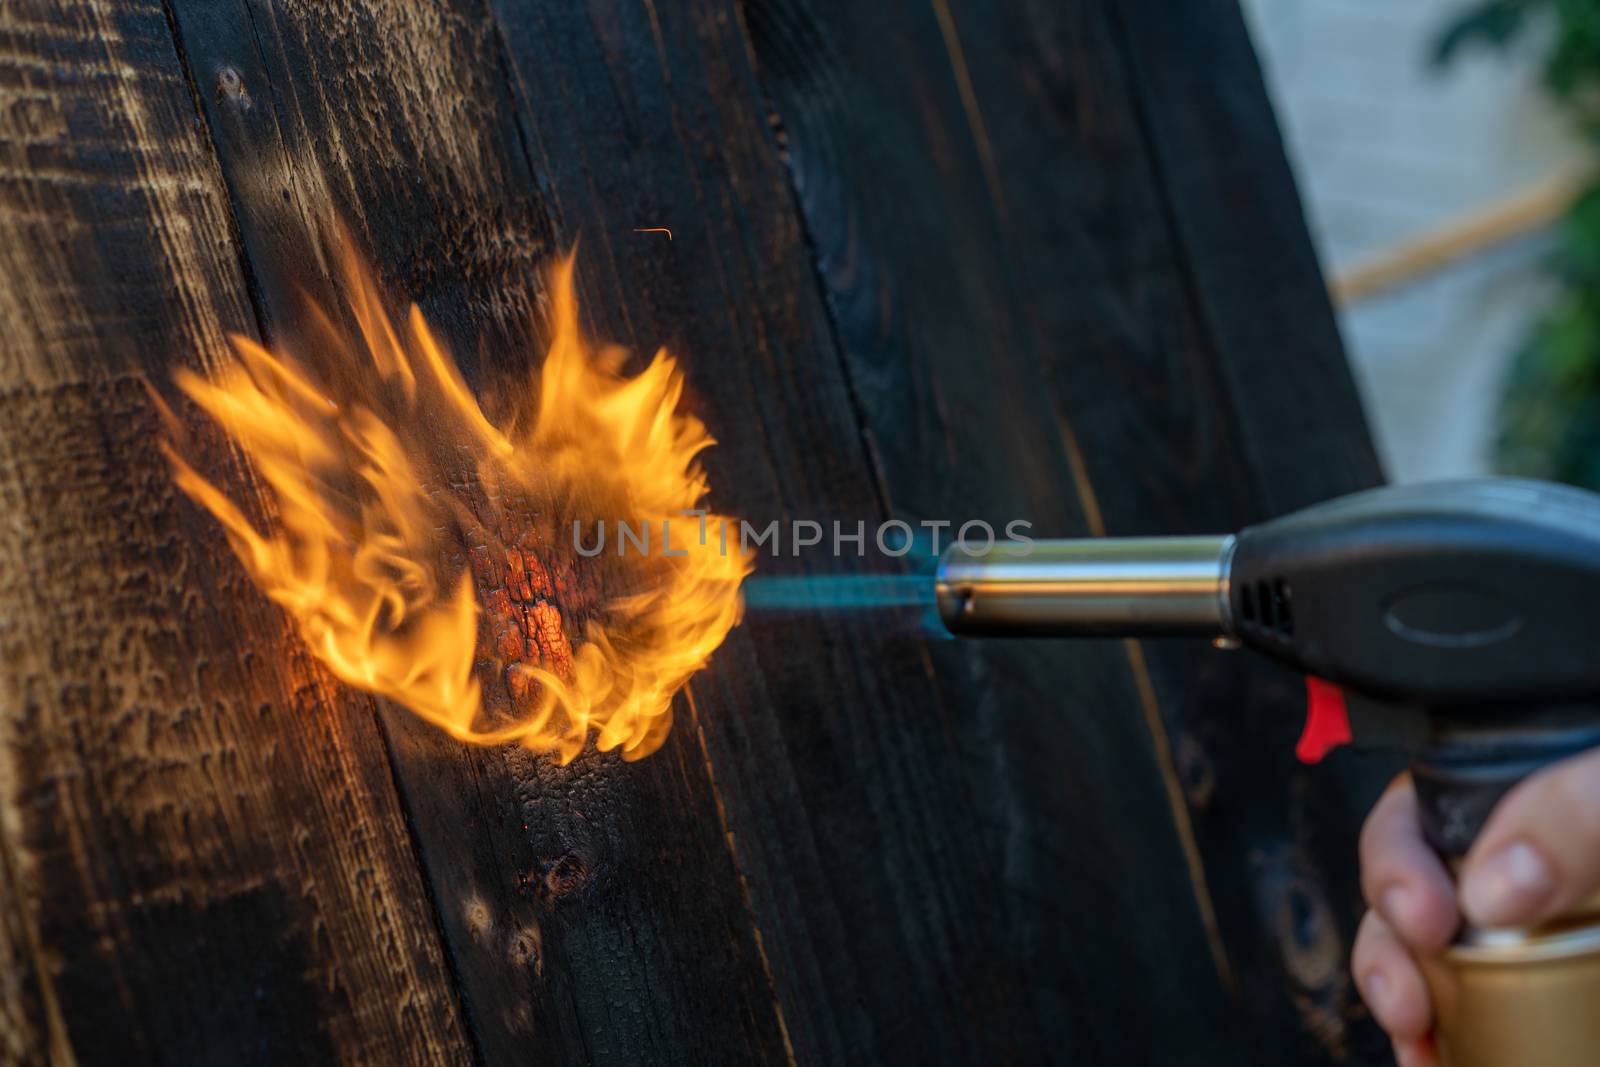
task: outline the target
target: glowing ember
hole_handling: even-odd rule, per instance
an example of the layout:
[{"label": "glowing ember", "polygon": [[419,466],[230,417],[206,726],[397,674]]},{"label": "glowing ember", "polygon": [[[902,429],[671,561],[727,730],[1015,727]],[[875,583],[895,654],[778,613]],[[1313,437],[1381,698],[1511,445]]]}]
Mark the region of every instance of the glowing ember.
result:
[{"label": "glowing ember", "polygon": [[[750,556],[718,542],[716,515],[689,517],[709,488],[696,455],[714,442],[698,419],[678,409],[684,383],[673,359],[662,350],[637,378],[619,377],[620,349],[591,349],[579,332],[571,256],[557,264],[548,287],[551,342],[536,381],[499,427],[489,420],[414,304],[402,326],[392,320],[375,285],[345,244],[341,264],[352,331],[337,327],[338,315],[317,311],[316,375],[289,356],[234,336],[237,358],[211,380],[182,371],[178,385],[227,431],[268,489],[276,511],[267,533],[169,446],[178,486],[222,522],[235,552],[264,593],[288,612],[310,648],[340,679],[396,701],[461,740],[486,744],[512,741],[571,760],[593,730],[598,747],[635,759],[658,749],[671,726],[671,698],[720,644],[741,615],[739,586],[752,567]],[[591,551],[599,522],[618,534],[617,521],[651,531],[648,550],[613,543],[592,558],[575,550],[575,521]]]}]

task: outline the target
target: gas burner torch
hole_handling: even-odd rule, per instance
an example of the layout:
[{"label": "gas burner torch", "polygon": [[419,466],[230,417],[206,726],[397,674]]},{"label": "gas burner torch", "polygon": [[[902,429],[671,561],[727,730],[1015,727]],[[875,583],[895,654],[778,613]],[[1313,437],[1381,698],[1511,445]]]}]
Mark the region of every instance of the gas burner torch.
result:
[{"label": "gas burner torch", "polygon": [[[1497,802],[1513,785],[1544,766],[1600,744],[1600,645],[1592,621],[1600,606],[1600,495],[1524,479],[1489,479],[1379,488],[1353,494],[1223,536],[1118,538],[1000,543],[978,553],[956,544],[941,559],[935,583],[940,616],[952,634],[1080,637],[1209,636],[1221,647],[1248,646],[1306,674],[1310,712],[1297,754],[1310,763],[1341,742],[1409,751],[1425,838],[1448,862],[1458,866]],[[1450,949],[1426,967],[1435,1005],[1441,1051],[1449,1067],[1565,1067],[1594,1061],[1600,1035],[1600,899],[1575,913],[1530,931],[1462,929]]]}]

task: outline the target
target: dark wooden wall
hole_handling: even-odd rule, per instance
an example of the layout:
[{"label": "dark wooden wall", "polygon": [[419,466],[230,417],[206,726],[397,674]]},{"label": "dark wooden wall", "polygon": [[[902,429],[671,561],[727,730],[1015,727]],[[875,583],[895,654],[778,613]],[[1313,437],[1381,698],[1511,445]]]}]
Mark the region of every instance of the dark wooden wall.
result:
[{"label": "dark wooden wall", "polygon": [[1049,534],[1215,531],[1374,482],[1379,476],[1243,25],[1223,0],[572,0],[13,0],[0,6],[0,1063],[939,1063],[1374,1064],[1385,1055],[1344,974],[1358,906],[1352,859],[1359,815],[1388,768],[1346,753],[1310,771],[1290,763],[1300,697],[1296,678],[1202,645],[939,642],[871,616],[749,618],[683,695],[668,745],[636,765],[589,754],[565,769],[517,750],[468,749],[329,678],[242,575],[212,523],[172,489],[146,384],[218,359],[227,330],[273,340],[296,330],[296,285],[317,275],[307,227],[330,208],[349,219],[388,283],[420,301],[476,379],[524,360],[536,267],[581,234],[580,285],[594,333],[682,352],[697,408],[723,443],[708,458],[718,506],[765,518],[1028,518]]}]

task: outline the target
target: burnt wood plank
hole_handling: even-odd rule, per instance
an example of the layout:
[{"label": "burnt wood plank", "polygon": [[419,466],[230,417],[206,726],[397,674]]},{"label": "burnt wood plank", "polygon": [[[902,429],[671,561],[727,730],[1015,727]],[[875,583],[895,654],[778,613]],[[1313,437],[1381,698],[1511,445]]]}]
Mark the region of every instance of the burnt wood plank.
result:
[{"label": "burnt wood plank", "polygon": [[[753,614],[690,687],[798,1060],[809,1062],[1083,1061],[1240,1062],[1246,1044],[1227,1030],[1227,1013],[1162,783],[1138,716],[1071,720],[1041,710],[1059,701],[1138,707],[1119,650],[1089,652],[1055,669],[1040,650],[929,648],[914,619],[873,617],[782,619]],[[567,229],[583,232],[592,305],[627,317],[639,338],[680,337],[697,397],[722,444],[708,459],[721,500],[752,519],[879,520],[894,515],[1003,518],[1023,482],[1037,501],[1070,472],[1057,460],[1032,469],[997,470],[998,448],[955,464],[944,440],[908,440],[872,421],[862,441],[828,319],[745,53],[740,13],[719,4],[555,6],[496,0],[533,153]],[[907,324],[878,317],[885,294],[906,287],[931,304],[969,284],[969,270],[919,269],[912,243],[899,259],[864,257],[837,264],[890,363],[910,332],[950,330],[953,346],[980,336],[988,307]],[[980,411],[968,439],[1029,447],[1001,412],[1035,404],[1028,379],[970,383],[975,397],[943,398],[924,390],[925,378],[884,374],[884,406],[909,423],[961,403]],[[942,486],[874,476],[880,451],[919,452],[951,480]],[[916,115],[910,90],[868,115],[887,155],[904,146],[891,138]],[[766,574],[882,569],[892,561],[761,559]],[[943,173],[882,194],[883,217],[861,227],[876,238]],[[851,181],[854,171],[808,170],[803,198]],[[813,83],[799,90],[817,106],[849,111],[858,101]],[[1070,497],[1046,513],[1063,527],[1083,520]],[[673,241],[630,234],[638,226],[671,226]],[[841,249],[819,245],[826,265]],[[1091,809],[1116,807],[1115,823]]]},{"label": "burnt wood plank", "polygon": [[[77,202],[34,136],[52,100],[13,110],[27,183],[12,220],[47,219],[7,275],[41,255],[49,266],[8,322],[56,324],[5,349],[27,363],[58,345],[76,361],[5,397],[18,416],[8,493],[38,522],[5,550],[26,577],[71,568],[70,581],[8,586],[0,604],[89,603],[96,589],[157,636],[135,648],[100,615],[61,647],[88,684],[23,732],[0,782],[27,798],[66,796],[72,818],[30,799],[24,825],[118,836],[58,900],[6,910],[1,953],[41,960],[75,906],[124,924],[129,971],[35,965],[0,993],[27,1055],[96,1019],[78,1058],[446,1059],[468,1056],[451,1000],[364,700],[326,682],[158,473],[154,419],[137,377],[219,349],[216,324],[249,327],[245,279],[270,338],[296,336],[296,285],[325,288],[322,253],[306,232],[329,207],[353,219],[391,284],[422,301],[479,381],[525,363],[532,267],[581,232],[588,316],[599,334],[684,350],[698,405],[724,442],[711,461],[719,503],[755,518],[1028,517],[1054,532],[1235,523],[1277,505],[1298,462],[1261,459],[1284,426],[1236,416],[1274,394],[1253,384],[1269,353],[1239,316],[1239,267],[1190,220],[1216,191],[1200,180],[1165,207],[1170,160],[1199,147],[1137,125],[1125,40],[1095,12],[751,4],[750,33],[786,127],[770,130],[736,10],[720,3],[649,5],[438,4],[182,2],[173,10],[248,256],[239,275],[215,167],[196,141],[180,77],[91,100],[119,129],[159,134],[161,159],[95,161],[129,183],[136,224],[75,237],[68,265],[56,229],[111,209]],[[1214,909],[1271,1060],[1310,1024],[1331,1050],[1345,1040],[1338,923],[1325,898],[1350,827],[1244,727],[1280,736],[1287,682],[1203,655],[1105,648],[929,646],[909,619],[749,619],[683,701],[672,742],[642,765],[589,755],[565,769],[516,751],[464,750],[392,708],[385,731],[483,1060],[1069,1060],[1239,1063],[1248,1042],[1230,1026],[1205,927]],[[247,684],[136,675],[163,700],[192,690],[210,702],[177,723],[223,739],[190,746],[118,777],[142,736],[72,733],[94,774],[68,777],[58,724],[126,698],[116,687],[184,614],[204,620]],[[247,877],[288,845],[270,833],[199,865],[172,847],[173,875],[127,844],[164,818],[214,833],[202,805],[242,764],[268,777],[232,800],[263,826],[313,824],[290,858],[301,896]],[[277,721],[235,739],[217,693],[247,706],[290,680],[322,750],[257,758]],[[63,40],[110,50],[103,71],[178,70],[155,11],[74,28]],[[376,868],[380,902],[329,921],[335,948],[300,937],[335,874],[367,887]],[[1303,455],[1360,464],[1359,438],[1335,389]],[[89,485],[95,512],[136,519],[132,550],[59,502]],[[36,888],[38,841],[6,838],[4,881]],[[131,308],[131,371],[106,370],[109,325]],[[198,908],[209,934],[137,959]],[[417,990],[397,1022],[382,1016],[392,973]],[[180,773],[185,804],[140,808]],[[396,943],[374,981],[362,938]],[[358,813],[342,831],[321,827],[330,798]],[[248,959],[240,984],[215,982],[221,959]],[[778,573],[864,564],[763,560]],[[777,160],[787,144],[807,235]],[[252,982],[281,992],[268,1009],[239,997]],[[1089,295],[1053,302],[1064,275]]]},{"label": "burnt wood plank", "polygon": [[[584,234],[583,270],[596,319],[625,322],[638,341],[665,338],[686,357],[695,395],[722,444],[708,458],[718,501],[753,520],[875,515],[877,503],[795,220],[731,12],[716,5],[573,7],[496,3],[536,157],[567,230]],[[873,634],[869,621],[749,621],[731,637],[704,677],[693,682],[695,725],[704,736],[777,984],[794,1053],[801,1062],[940,1061],[976,1057],[999,1042],[1027,1041],[1032,1021],[1010,1011],[1009,999],[1022,1003],[1016,970],[984,963],[992,926],[972,871],[987,871],[986,845],[960,789],[960,770],[944,741],[939,697],[927,688],[917,633]],[[672,228],[672,241],[632,231],[655,224]]]},{"label": "burnt wood plank", "polygon": [[[1149,181],[1125,181],[1122,194],[1166,239],[1163,304],[1153,321],[1186,320],[1180,334],[1160,343],[1207,373],[1215,388],[1209,403],[1235,440],[1204,479],[1235,479],[1250,489],[1244,508],[1201,498],[1169,513],[1140,481],[1129,483],[1118,451],[1091,449],[1086,459],[1109,521],[1132,533],[1148,515],[1172,529],[1224,528],[1375,483],[1381,478],[1252,54],[1235,6],[1203,3],[1161,7],[1104,4],[1106,32],[1128,93],[1126,106],[1147,142]],[[1300,768],[1288,758],[1305,700],[1299,679],[1252,662],[1230,663],[1202,648],[1151,644],[1152,681],[1172,731],[1180,775],[1188,782],[1198,842],[1210,865],[1225,938],[1239,963],[1240,993],[1256,1028],[1277,1047],[1297,1047],[1311,1060],[1387,1057],[1386,1043],[1366,1015],[1348,981],[1348,948],[1362,907],[1354,857],[1360,817],[1398,766],[1393,756],[1339,754],[1320,768]],[[1044,3],[1023,8],[1032,44],[1016,51],[1019,70],[1051,71],[1067,38]],[[1056,390],[1069,419],[1082,424],[1076,383],[1085,361],[1058,360]],[[1015,138],[1030,150],[1047,125],[1048,106],[1025,108],[998,92],[1000,114],[1027,114],[1028,128]],[[1044,182],[1025,193],[1036,206],[1058,203],[1059,183]],[[1038,251],[1023,273],[1042,268],[1049,245],[1019,242],[1017,252]],[[1000,148],[1000,172],[1021,177]]]},{"label": "burnt wood plank", "polygon": [[[486,1062],[781,1062],[787,1058],[782,1024],[696,733],[680,725],[661,752],[637,764],[589,752],[566,768],[514,748],[471,749],[389,707],[388,739],[447,937],[478,1049]],[[494,23],[473,3],[346,2],[180,3],[173,4],[178,30],[199,82],[220,87],[203,102],[239,217],[269,334],[294,338],[298,285],[318,286],[325,259],[307,233],[332,210],[352,221],[387,284],[419,305],[460,355],[474,384],[529,368],[536,269],[564,247],[551,220],[545,174],[531,168],[508,90]],[[598,333],[615,337],[627,322],[601,314]],[[576,80],[595,72],[564,61],[561,72]]]},{"label": "burnt wood plank", "polygon": [[13,1065],[41,1064],[63,1060],[70,1054],[52,987],[35,962],[42,959],[42,950],[27,910],[26,887],[17,876],[14,851],[8,842],[0,842],[0,920],[0,1064]]},{"label": "burnt wood plank", "polygon": [[219,533],[174,492],[145,380],[215,358],[226,330],[254,331],[225,194],[160,2],[20,2],[0,10],[0,511],[0,927],[7,972],[0,982],[0,1061],[56,1064],[332,1062],[459,1063],[469,1051],[370,702],[342,695],[305,657],[280,617],[245,588]]},{"label": "burnt wood plank", "polygon": [[[1171,208],[1127,68],[1147,29],[1125,33],[1099,4],[834,4],[812,0],[752,0],[746,6],[758,63],[786,135],[792,172],[847,362],[898,513],[936,517],[958,499],[983,517],[1028,516],[1039,534],[1223,531],[1262,517],[1278,506],[1368,483],[1377,476],[1349,379],[1327,334],[1326,299],[1305,266],[1304,231],[1288,226],[1263,252],[1302,266],[1263,295],[1287,308],[1262,311],[1276,330],[1246,325],[1244,295],[1265,267],[1243,268],[1256,247],[1218,245],[1228,214],[1200,233],[1193,217],[1245,207],[1198,181]],[[1122,696],[1094,704],[1068,698],[1061,683],[1104,650],[1046,645],[948,653],[994,659],[995,700],[1017,706],[1021,679],[1036,678],[1034,704],[1006,719],[1056,718],[1060,739],[1035,739],[1020,777],[1032,777],[1092,719],[1147,717],[1177,824],[1190,845],[1199,909],[1215,916],[1224,970],[1267,1062],[1339,1060],[1369,1040],[1345,972],[1345,953],[1358,911],[1350,876],[1357,823],[1338,771],[1303,772],[1289,763],[1301,699],[1295,680],[1267,667],[1180,643],[1128,646]],[[1259,80],[1235,48],[1212,55],[1173,29],[1169,53],[1188,48],[1193,85],[1165,84],[1158,95],[1169,117],[1187,106],[1204,70],[1211,101],[1259,95]],[[1236,124],[1237,169],[1274,197],[1277,223],[1293,197],[1280,163],[1255,158],[1277,146],[1264,105],[1212,106],[1218,124]],[[1121,832],[1107,801],[1136,787],[1094,783],[1078,819]],[[1307,315],[1306,381],[1290,336],[1297,308]],[[1163,145],[1181,167],[1205,146],[1168,139]],[[1289,419],[1266,408],[1293,404],[1301,439],[1289,439]],[[1264,244],[1270,224],[1247,223],[1237,232]],[[1039,884],[1064,874],[1040,859]],[[1295,497],[1288,484],[1300,473],[1312,488]]]},{"label": "burnt wood plank", "polygon": [[1170,224],[1176,259],[1188,283],[1196,317],[1216,351],[1265,504],[1273,515],[1383,480],[1277,127],[1243,19],[1235,0],[1187,0],[1180,4],[1146,0],[1106,5],[1147,142],[1156,185]]},{"label": "burnt wood plank", "polygon": [[[1195,0],[1179,5],[1135,2],[1107,4],[1150,149],[1157,187],[1166,205],[1176,260],[1187,280],[1198,321],[1218,358],[1266,512],[1274,514],[1380,483],[1384,476],[1372,445],[1259,69],[1242,16],[1232,0]],[[1309,976],[1328,973],[1329,938],[1311,925],[1294,937],[1283,904],[1295,909],[1308,872],[1340,914],[1339,936],[1347,947],[1351,922],[1363,907],[1352,845],[1354,829],[1403,761],[1392,754],[1343,752],[1291,779],[1288,788],[1297,844],[1288,863],[1262,864],[1269,881],[1290,886],[1268,917],[1286,947],[1284,977],[1309,1032],[1333,1050],[1345,1045],[1354,1060],[1386,1062],[1388,1042],[1360,1007]],[[1262,679],[1264,713],[1299,700],[1298,681]],[[1215,827],[1259,840],[1260,828],[1222,820]],[[1196,718],[1224,724],[1231,710],[1222,700]],[[1240,749],[1239,733],[1219,734],[1212,724],[1208,730],[1229,748]],[[1264,769],[1242,759],[1232,773],[1253,776]],[[1355,1014],[1356,1025],[1342,1026],[1342,1014]]]}]

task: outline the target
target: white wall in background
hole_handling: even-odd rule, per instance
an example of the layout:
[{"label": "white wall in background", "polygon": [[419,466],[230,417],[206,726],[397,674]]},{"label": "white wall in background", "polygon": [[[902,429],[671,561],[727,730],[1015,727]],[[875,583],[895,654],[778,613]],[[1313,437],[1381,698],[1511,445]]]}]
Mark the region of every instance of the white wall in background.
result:
[{"label": "white wall in background", "polygon": [[[1437,33],[1471,0],[1242,0],[1300,187],[1315,242],[1329,276],[1370,259],[1396,243],[1527,187],[1579,157],[1579,147],[1542,91],[1528,41],[1508,56],[1475,48],[1441,71],[1429,62]],[[1418,282],[1368,298],[1340,311],[1341,326],[1387,470],[1396,481],[1479,473],[1489,470],[1497,392],[1510,356],[1550,293],[1541,266],[1551,244],[1548,233],[1501,245]]]}]

